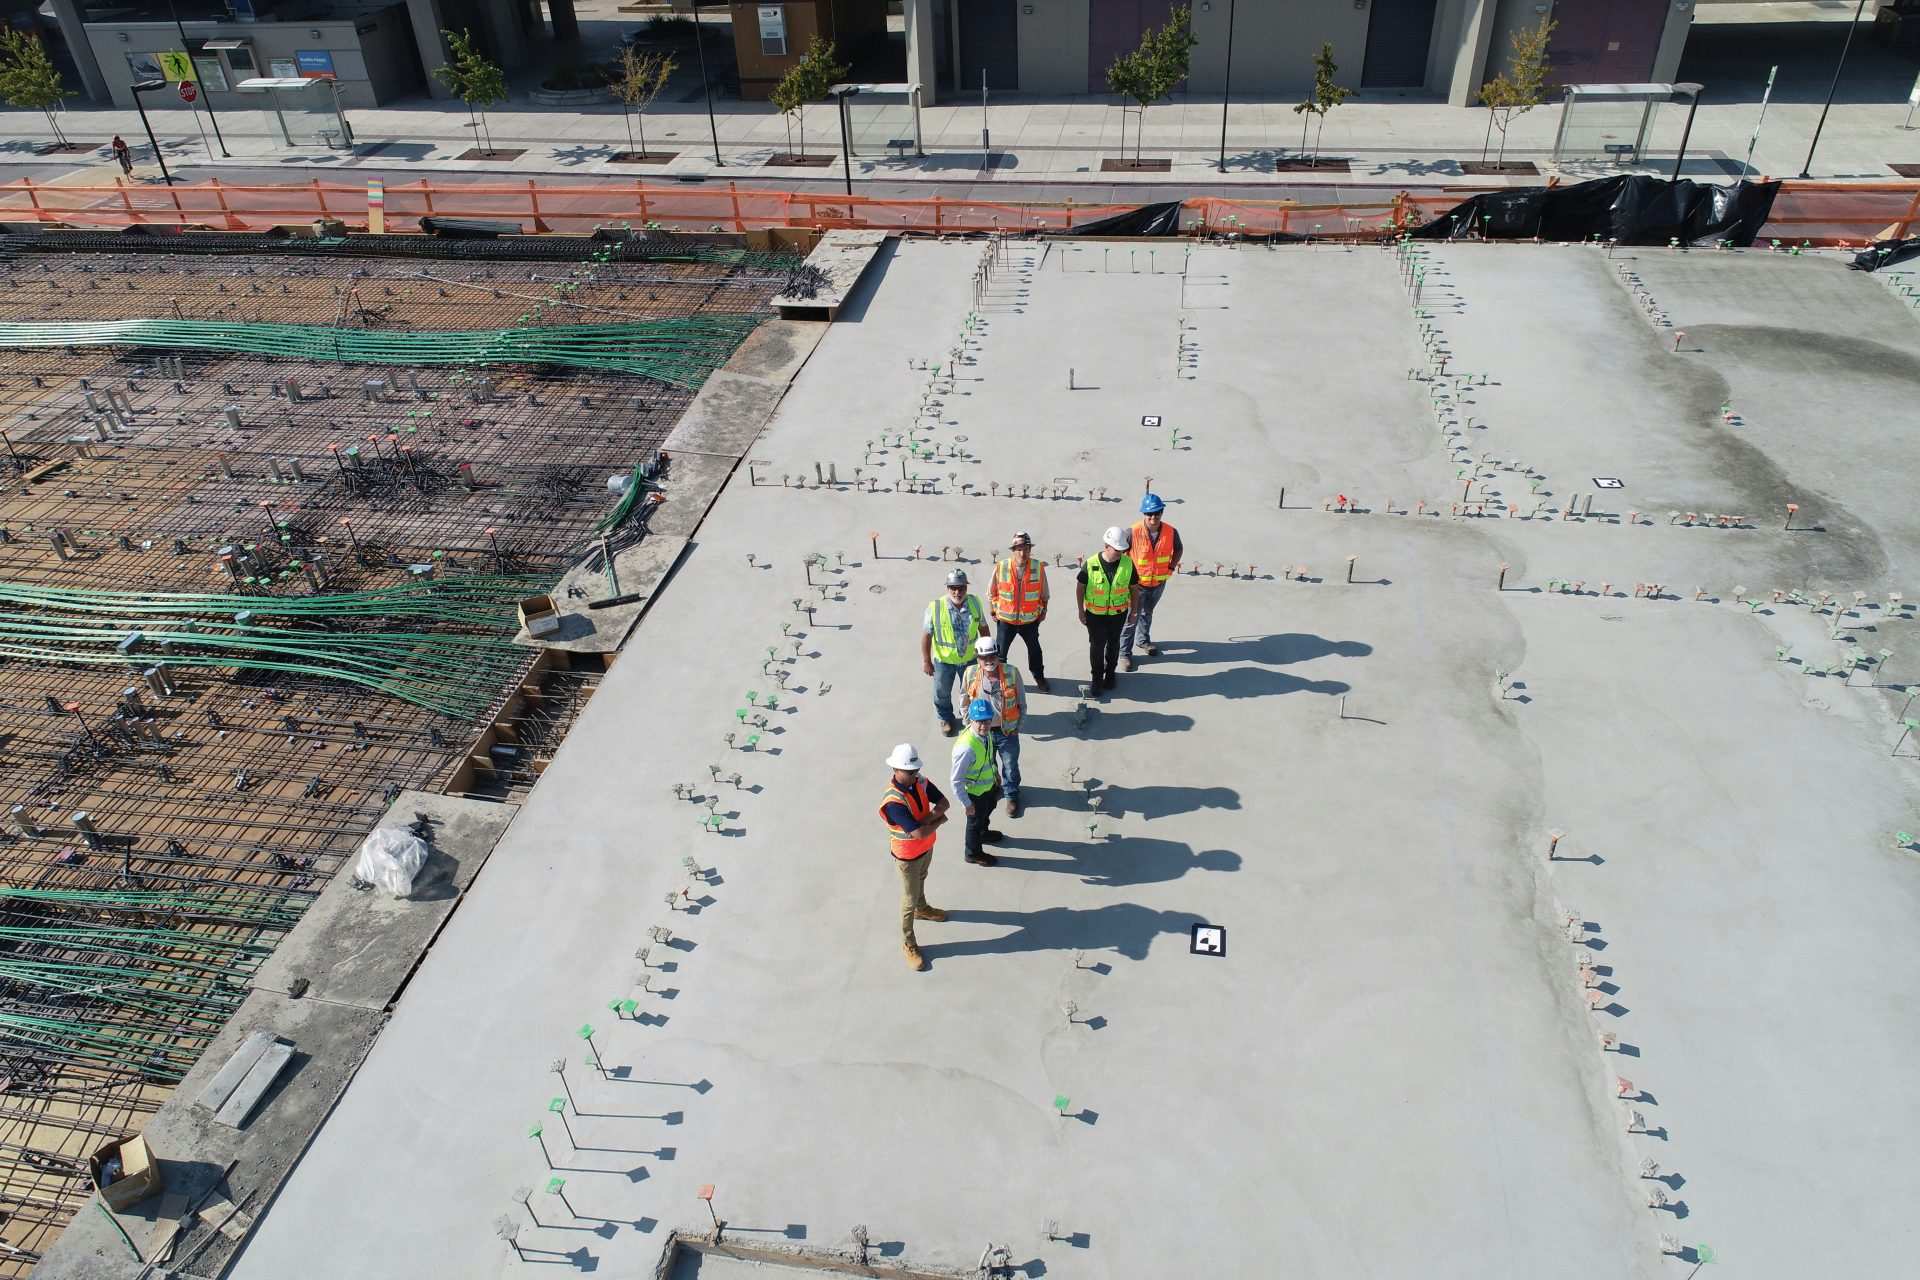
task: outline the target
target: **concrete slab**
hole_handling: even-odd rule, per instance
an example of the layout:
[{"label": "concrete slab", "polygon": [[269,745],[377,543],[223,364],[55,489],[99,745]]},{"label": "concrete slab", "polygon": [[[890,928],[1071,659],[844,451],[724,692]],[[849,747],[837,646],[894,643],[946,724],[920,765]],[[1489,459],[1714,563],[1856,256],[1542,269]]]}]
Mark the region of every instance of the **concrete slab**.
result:
[{"label": "concrete slab", "polygon": [[[643,541],[614,552],[614,575],[618,590],[602,568],[588,568],[585,561],[569,570],[552,593],[561,622],[557,633],[534,639],[523,629],[514,637],[517,644],[582,653],[616,652],[650,606],[655,594],[676,566],[689,543],[684,536],[649,534]],[[592,602],[636,593],[644,598],[628,603],[595,610],[589,607]]]},{"label": "concrete slab", "polygon": [[818,321],[775,319],[763,322],[733,354],[724,367],[731,372],[778,382],[791,382],[826,331],[826,325]]},{"label": "concrete slab", "polygon": [[[401,999],[392,1022],[232,1274],[492,1274],[524,1270],[490,1228],[523,1188],[568,1180],[518,1237],[530,1260],[636,1275],[660,1266],[669,1231],[707,1232],[704,1185],[731,1238],[846,1252],[857,1222],[903,1267],[964,1272],[998,1241],[1018,1275],[1535,1276],[1544,1257],[1587,1276],[1682,1277],[1707,1251],[1767,1280],[1823,1269],[1900,1270],[1919,1164],[1897,1139],[1915,1124],[1896,1073],[1920,1048],[1909,931],[1920,861],[1893,833],[1914,828],[1916,742],[1898,743],[1914,636],[1895,484],[1844,458],[1846,439],[1896,477],[1914,465],[1897,417],[1830,415],[1836,445],[1798,453],[1788,425],[1746,442],[1786,486],[1842,502],[1854,518],[1810,534],[1626,519],[1642,495],[1726,507],[1763,491],[1685,411],[1722,378],[1735,402],[1764,402],[1765,357],[1675,369],[1600,250],[1436,249],[1419,316],[1391,250],[1198,249],[1176,274],[1016,244],[980,306],[971,287],[982,244],[896,244],[825,334],[753,452],[781,475],[831,460],[856,488],[732,483]],[[1188,554],[1154,621],[1160,652],[1079,715],[1086,658],[1059,567],[1044,635],[1054,694],[1033,694],[1023,735],[1023,800],[992,869],[963,863],[954,829],[942,832],[927,890],[950,919],[917,926],[929,971],[901,962],[897,883],[874,816],[890,746],[911,739],[945,773],[917,648],[920,615],[956,559],[976,571],[1020,528],[1050,557],[1084,557],[1148,484],[1167,498]],[[1837,351],[1853,335],[1899,350],[1888,320],[1805,260],[1695,254],[1683,290],[1710,324],[1757,328],[1776,306],[1836,338],[1802,373],[1807,404],[1847,405],[1864,375]],[[1616,457],[1630,487],[1583,519],[1456,514],[1460,486],[1569,493]],[[344,1195],[372,1151],[406,1199]],[[1431,382],[1432,340],[1488,382]],[[1228,929],[1226,958],[1188,953],[1197,922]],[[1806,580],[1840,595],[1824,609],[1770,595]],[[807,594],[806,553],[828,553],[827,593]],[[1527,459],[1526,474],[1480,463],[1481,452]],[[1810,672],[1864,656],[1851,680]]]},{"label": "concrete slab", "polygon": [[786,317],[831,319],[852,293],[863,275],[879,255],[888,238],[885,231],[849,230],[830,230],[807,256],[806,263],[824,275],[825,281],[810,297],[785,294],[773,299],[771,305]]},{"label": "concrete slab", "polygon": [[671,455],[698,452],[739,458],[746,454],[787,388],[785,383],[721,370],[711,375],[663,446]]},{"label": "concrete slab", "polygon": [[251,987],[290,995],[295,982],[305,980],[304,998],[350,1004],[375,1012],[387,1009],[517,813],[516,805],[462,799],[416,791],[405,791],[389,807],[378,825],[406,827],[423,814],[431,821],[431,855],[408,898],[396,899],[380,890],[355,890],[350,872],[334,878],[293,931],[254,974]]}]

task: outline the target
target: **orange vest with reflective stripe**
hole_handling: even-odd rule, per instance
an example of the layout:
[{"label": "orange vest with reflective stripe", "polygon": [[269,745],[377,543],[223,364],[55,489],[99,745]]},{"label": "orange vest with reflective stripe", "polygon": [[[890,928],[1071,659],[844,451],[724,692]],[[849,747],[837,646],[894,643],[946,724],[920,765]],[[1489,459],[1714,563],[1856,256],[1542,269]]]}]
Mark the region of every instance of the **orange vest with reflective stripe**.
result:
[{"label": "orange vest with reflective stripe", "polygon": [[1046,597],[1045,566],[1030,558],[1016,579],[1013,560],[1009,558],[997,563],[990,589],[990,603],[994,617],[1016,624],[1024,624],[1038,619]]},{"label": "orange vest with reflective stripe", "polygon": [[[999,665],[1001,686],[1000,693],[999,722],[1007,728],[1017,729],[1020,713],[1019,697],[1020,679],[1016,670],[1003,660]],[[989,696],[984,689],[984,664],[977,662],[969,668],[964,680],[965,697],[968,701]]]},{"label": "orange vest with reflective stripe", "polygon": [[1174,529],[1162,519],[1158,541],[1148,538],[1144,519],[1134,522],[1131,531],[1130,555],[1134,562],[1137,578],[1144,587],[1151,587],[1166,581],[1171,577],[1174,552]]},{"label": "orange vest with reflective stripe", "polygon": [[[914,837],[911,832],[925,823],[933,808],[925,778],[917,780],[910,792],[903,792],[898,786],[890,785],[881,802],[879,811],[888,828],[892,853],[895,858],[904,861],[917,859],[930,851],[935,844],[936,834],[930,834],[924,837]],[[886,817],[886,806],[895,802],[904,804],[914,819],[914,825],[904,832],[891,824]]]}]

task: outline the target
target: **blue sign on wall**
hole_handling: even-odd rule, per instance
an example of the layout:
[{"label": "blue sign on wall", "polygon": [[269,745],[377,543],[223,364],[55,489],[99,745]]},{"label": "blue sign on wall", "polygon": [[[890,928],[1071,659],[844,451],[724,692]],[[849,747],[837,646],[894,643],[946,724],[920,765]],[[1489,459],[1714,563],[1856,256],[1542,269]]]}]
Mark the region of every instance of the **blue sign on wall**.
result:
[{"label": "blue sign on wall", "polygon": [[335,79],[336,73],[331,52],[323,50],[317,51],[295,51],[296,64],[301,77],[311,79]]}]

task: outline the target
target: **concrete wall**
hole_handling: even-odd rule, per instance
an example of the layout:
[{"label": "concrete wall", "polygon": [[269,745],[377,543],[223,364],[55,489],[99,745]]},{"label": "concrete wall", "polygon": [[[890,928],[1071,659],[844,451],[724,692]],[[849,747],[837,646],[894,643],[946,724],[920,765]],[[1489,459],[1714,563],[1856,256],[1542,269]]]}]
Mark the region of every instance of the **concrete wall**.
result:
[{"label": "concrete wall", "polygon": [[1023,0],[1016,18],[1018,26],[1018,90],[1023,93],[1074,95],[1087,93],[1089,0]]},{"label": "concrete wall", "polygon": [[817,0],[788,0],[784,3],[787,53],[782,57],[762,54],[757,3],[736,1],[730,5],[742,98],[765,101],[773,87],[799,60],[815,35],[826,36],[825,17]]},{"label": "concrete wall", "polygon": [[[352,16],[293,22],[184,22],[190,39],[245,39],[251,44],[259,76],[268,76],[274,59],[293,59],[298,50],[325,50],[332,55],[341,106],[351,109],[370,108],[419,91],[421,85],[414,69],[413,33],[404,7],[398,4]],[[86,23],[87,36],[114,105],[133,107],[133,71],[126,55],[181,50],[180,29],[170,22]],[[230,91],[207,94],[216,111],[266,109],[265,95]],[[171,89],[148,94],[148,105],[178,107]]]},{"label": "concrete wall", "polygon": [[[1335,79],[1356,89],[1360,83],[1370,9],[1356,9],[1350,2],[1332,4],[1319,0],[1267,0],[1266,4],[1241,0],[1234,16],[1233,83],[1236,93],[1302,97],[1313,83],[1312,60],[1323,42],[1332,42],[1339,71]],[[1194,48],[1189,90],[1217,95],[1224,89],[1227,23],[1231,6],[1224,0],[1211,0],[1210,10],[1194,4],[1193,29],[1200,44]]]}]

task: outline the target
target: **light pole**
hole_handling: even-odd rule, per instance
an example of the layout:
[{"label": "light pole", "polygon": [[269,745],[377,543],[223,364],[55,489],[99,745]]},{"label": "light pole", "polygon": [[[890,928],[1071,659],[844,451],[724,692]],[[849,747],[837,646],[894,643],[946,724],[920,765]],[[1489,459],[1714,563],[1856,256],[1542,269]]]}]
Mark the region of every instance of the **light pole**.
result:
[{"label": "light pole", "polygon": [[[206,99],[204,106],[223,157],[230,158],[230,154],[226,148],[211,101],[210,89],[202,79],[203,89],[209,89],[202,95]],[[168,0],[168,7],[182,42],[182,52],[187,55],[189,66],[192,66],[192,51],[188,46],[188,38],[177,12],[174,0]]]},{"label": "light pole", "polygon": [[843,152],[843,161],[846,195],[852,196],[848,108],[848,98],[858,93],[858,87],[853,85],[837,85],[831,90],[837,101]]},{"label": "light pole", "polygon": [[1681,170],[1699,97],[1703,90],[1703,86],[1696,83],[1681,83],[1673,86],[1675,91],[1689,93],[1689,111],[1683,130],[1671,177],[1671,181],[1679,181],[1681,174]]},{"label": "light pole", "polygon": [[1225,67],[1225,83],[1223,89],[1222,119],[1219,170],[1223,175],[1226,171],[1225,159],[1230,93],[1231,65],[1237,0],[1229,0],[1229,7]]},{"label": "light pole", "polygon": [[1836,69],[1800,176],[1802,180],[1810,178],[1810,167],[1817,144],[1839,83],[1856,29],[1862,15],[1866,0],[1859,0],[1847,33]]},{"label": "light pole", "polygon": [[141,96],[143,92],[166,88],[167,82],[163,79],[137,82],[131,87],[137,109],[165,183],[171,186],[172,180],[165,165],[164,160],[148,119]]},{"label": "light pole", "polygon": [[712,94],[704,52],[703,27],[700,15],[700,0],[692,0],[696,49],[699,59],[713,146],[716,167],[724,167],[717,137],[717,127],[714,114]]}]

